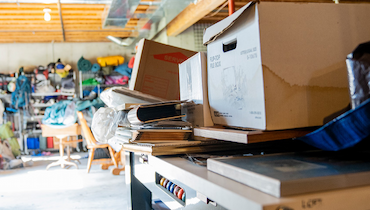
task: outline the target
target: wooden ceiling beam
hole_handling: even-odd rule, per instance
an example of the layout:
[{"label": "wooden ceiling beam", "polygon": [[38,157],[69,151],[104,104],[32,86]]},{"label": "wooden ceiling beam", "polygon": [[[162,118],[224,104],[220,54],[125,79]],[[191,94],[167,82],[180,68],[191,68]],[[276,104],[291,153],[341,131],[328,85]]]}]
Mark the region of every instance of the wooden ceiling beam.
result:
[{"label": "wooden ceiling beam", "polygon": [[63,39],[63,43],[65,40],[65,31],[63,21],[62,10],[60,0],[57,1],[59,16],[60,16],[59,20],[60,18],[60,23],[62,31]]},{"label": "wooden ceiling beam", "polygon": [[90,32],[80,31],[72,32],[66,31],[66,36],[99,36],[106,36],[110,35],[119,37],[126,36],[130,36],[133,34],[130,32],[109,32],[102,31]]},{"label": "wooden ceiling beam", "polygon": [[30,32],[47,31],[56,31],[54,30],[60,31],[60,26],[58,27],[45,27],[29,28],[24,27],[14,28],[1,27],[0,25],[0,32],[12,32],[16,31],[23,32]]},{"label": "wooden ceiling beam", "polygon": [[[45,25],[54,24],[58,24],[60,23],[59,18],[57,20],[53,19],[52,20],[47,22],[43,19],[31,20],[12,20],[0,21],[0,25],[21,25],[25,24],[27,25],[38,24]],[[82,20],[84,21],[79,20],[75,19],[77,20],[72,19],[66,20],[64,18],[64,23],[69,24],[78,24],[85,25],[94,24],[98,24],[102,25],[102,21],[100,20]]]},{"label": "wooden ceiling beam", "polygon": [[[1,19],[4,20],[11,19],[16,20],[14,19],[27,20],[32,19],[32,20],[36,19],[40,19],[44,20],[44,14],[36,15],[2,15],[4,14],[0,15],[0,21]],[[51,15],[51,18],[54,19],[59,19],[59,16],[57,15]]]},{"label": "wooden ceiling beam", "polygon": [[167,35],[170,36],[175,36],[179,34],[198,21],[225,2],[225,0],[202,0],[197,2],[197,4],[193,4],[193,3],[188,6],[167,25]]},{"label": "wooden ceiling beam", "polygon": [[[22,33],[35,32],[60,32],[60,26],[58,27],[50,28],[44,29],[46,28],[31,28],[33,29],[27,28],[22,28],[10,29],[6,28],[6,29],[0,27],[0,33],[3,32],[10,33],[14,33],[18,32]],[[130,30],[123,30],[119,31],[113,30],[102,30],[95,28],[89,28],[87,27],[83,28],[79,27],[74,27],[76,28],[69,28],[64,30],[67,32],[82,32],[84,33],[95,32],[120,33],[132,33],[132,31]]]},{"label": "wooden ceiling beam", "polygon": [[[57,9],[57,5],[53,3],[54,4],[35,3],[18,3],[20,4],[14,3],[1,3],[1,8],[11,8],[20,9],[31,8],[29,9],[36,8],[43,8],[47,7],[51,9],[53,9],[51,8]],[[64,7],[67,9],[86,9],[84,10],[93,9],[99,9],[104,10],[104,9],[106,5],[104,4],[63,4],[63,8]]]},{"label": "wooden ceiling beam", "polygon": [[[0,15],[44,15],[44,14],[43,10],[4,10],[0,9]],[[103,11],[97,11],[85,10],[87,11],[81,10],[64,10],[64,7],[62,13],[64,15],[82,15],[97,16],[101,16],[103,13]],[[57,15],[60,13],[56,10],[53,10],[49,13],[52,15]]]},{"label": "wooden ceiling beam", "polygon": [[15,36],[13,37],[20,36],[24,36],[22,37],[29,36],[29,37],[36,36],[61,36],[60,30],[56,32],[52,31],[52,32],[20,32],[0,32],[0,37],[3,38],[7,36],[8,37]]},{"label": "wooden ceiling beam", "polygon": [[149,8],[149,5],[138,5],[136,8],[136,10],[145,10]]}]

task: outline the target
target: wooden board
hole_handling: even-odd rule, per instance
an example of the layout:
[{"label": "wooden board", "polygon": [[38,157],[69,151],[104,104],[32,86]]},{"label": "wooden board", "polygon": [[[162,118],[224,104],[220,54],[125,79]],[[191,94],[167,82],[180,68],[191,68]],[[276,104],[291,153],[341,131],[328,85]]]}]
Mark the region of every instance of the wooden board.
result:
[{"label": "wooden board", "polygon": [[222,0],[203,0],[195,4],[191,4],[187,7],[176,17],[167,25],[167,35],[170,36],[175,36],[179,34],[186,29],[198,21],[217,7],[224,3],[226,1]]},{"label": "wooden board", "polygon": [[166,143],[149,143],[127,144],[123,144],[123,150],[134,152],[140,152],[138,153],[148,154],[156,156],[161,155],[175,155],[179,154],[200,153],[204,153],[222,151],[238,150],[243,149],[243,145],[238,144],[234,143],[229,143],[221,141],[213,140],[215,141],[185,141]]},{"label": "wooden board", "polygon": [[248,131],[232,129],[228,129],[223,127],[202,127],[200,128],[194,128],[194,136],[216,139],[235,142],[240,143],[244,143],[244,144],[261,142],[277,140],[288,139],[303,136],[315,130],[317,128],[309,128],[295,129],[272,131],[266,131],[256,130]]},{"label": "wooden board", "polygon": [[[187,7],[176,17],[167,25],[167,36],[175,36],[181,33],[187,29],[187,28],[196,23],[211,23],[213,24],[229,16],[229,7],[226,0],[201,0],[195,4],[191,4]],[[286,2],[309,3],[336,3],[334,2],[343,3],[361,3],[370,2],[370,0],[260,0],[258,1],[275,2]],[[252,0],[234,0],[235,10],[236,11]]]},{"label": "wooden board", "polygon": [[[54,2],[48,4],[40,3],[0,3],[0,43],[12,43],[17,42],[21,43],[44,42],[63,42],[63,36],[62,29],[63,27],[66,35],[64,42],[111,42],[106,38],[107,34],[113,36],[122,38],[129,37],[137,37],[140,30],[148,20],[145,15],[140,15],[144,18],[131,18],[124,27],[112,26],[103,28],[103,23],[108,13],[110,5],[106,4],[61,4],[61,12],[63,23],[62,27],[58,7],[58,4]],[[195,4],[191,4],[169,23],[167,27],[167,34],[174,37],[195,23],[215,23],[227,17],[228,15],[228,5],[226,0],[200,0]],[[136,14],[149,14],[154,12],[159,8],[155,4],[151,5],[139,4],[134,12]],[[334,3],[336,0],[262,0],[260,1],[301,2]],[[249,0],[235,0],[235,11],[249,2]],[[44,14],[43,10],[45,7],[50,9],[51,20],[47,22],[43,19]],[[341,3],[357,3],[370,2],[370,0],[337,0]],[[142,0],[139,2],[154,2],[158,3],[161,1]],[[108,33],[95,33],[98,31]]]},{"label": "wooden board", "polygon": [[[10,43],[17,42],[21,43],[44,42],[63,42],[62,26],[59,14],[58,5],[55,3],[48,4],[38,3],[0,3],[0,43]],[[65,42],[111,42],[105,37],[109,35],[117,37],[126,37],[137,36],[137,32],[133,32],[131,28],[102,28],[104,19],[107,13],[108,4],[61,4],[61,10],[65,35]],[[50,8],[51,21],[45,21],[44,19],[44,8]]]}]

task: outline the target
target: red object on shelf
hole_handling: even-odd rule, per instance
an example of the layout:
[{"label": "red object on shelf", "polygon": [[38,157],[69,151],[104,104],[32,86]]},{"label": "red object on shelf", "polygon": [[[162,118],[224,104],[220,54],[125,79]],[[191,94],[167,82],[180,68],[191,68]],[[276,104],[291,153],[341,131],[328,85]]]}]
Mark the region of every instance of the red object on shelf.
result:
[{"label": "red object on shelf", "polygon": [[47,137],[47,148],[54,148],[53,141],[53,137]]},{"label": "red object on shelf", "polygon": [[130,60],[128,64],[129,69],[130,68],[133,68],[135,59],[135,56],[133,56]]}]

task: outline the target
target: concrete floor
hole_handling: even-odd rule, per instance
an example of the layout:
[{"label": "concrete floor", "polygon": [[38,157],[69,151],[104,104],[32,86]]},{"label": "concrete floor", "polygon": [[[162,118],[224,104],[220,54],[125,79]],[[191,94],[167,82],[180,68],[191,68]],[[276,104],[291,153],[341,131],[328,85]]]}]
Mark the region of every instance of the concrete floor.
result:
[{"label": "concrete floor", "polygon": [[74,209],[98,209],[123,210],[127,209],[127,192],[125,184],[125,176],[123,171],[117,176],[111,174],[110,170],[102,170],[99,165],[92,165],[90,173],[86,173],[87,163],[86,153],[74,153],[70,156],[77,159],[80,158],[79,170],[72,166],[70,169],[63,169],[59,166],[55,166],[46,171],[46,166],[59,158],[57,153],[52,156],[35,157],[29,156],[24,156],[21,158],[25,161],[33,160],[33,166],[9,170],[4,171],[0,170],[0,210],[57,210],[61,209],[65,210]]}]

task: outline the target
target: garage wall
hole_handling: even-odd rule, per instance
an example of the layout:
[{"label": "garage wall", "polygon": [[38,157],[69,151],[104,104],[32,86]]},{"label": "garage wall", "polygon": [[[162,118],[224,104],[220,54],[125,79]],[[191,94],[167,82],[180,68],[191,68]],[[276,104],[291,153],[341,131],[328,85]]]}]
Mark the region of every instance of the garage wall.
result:
[{"label": "garage wall", "polygon": [[63,63],[70,64],[73,69],[77,69],[77,62],[82,55],[86,59],[90,60],[92,63],[96,63],[96,58],[99,57],[115,55],[121,55],[125,57],[125,62],[131,58],[132,54],[132,49],[129,49],[111,42],[102,42],[98,43],[18,43],[0,44],[0,73],[5,73],[16,72],[22,66],[36,66],[41,65],[45,66],[51,62],[55,62],[59,57]]},{"label": "garage wall", "polygon": [[169,37],[167,36],[167,32],[165,29],[158,33],[153,39],[155,41],[173,46],[179,47],[185,49],[195,51],[194,35],[194,31],[192,26],[190,27],[180,34],[174,37]]}]

